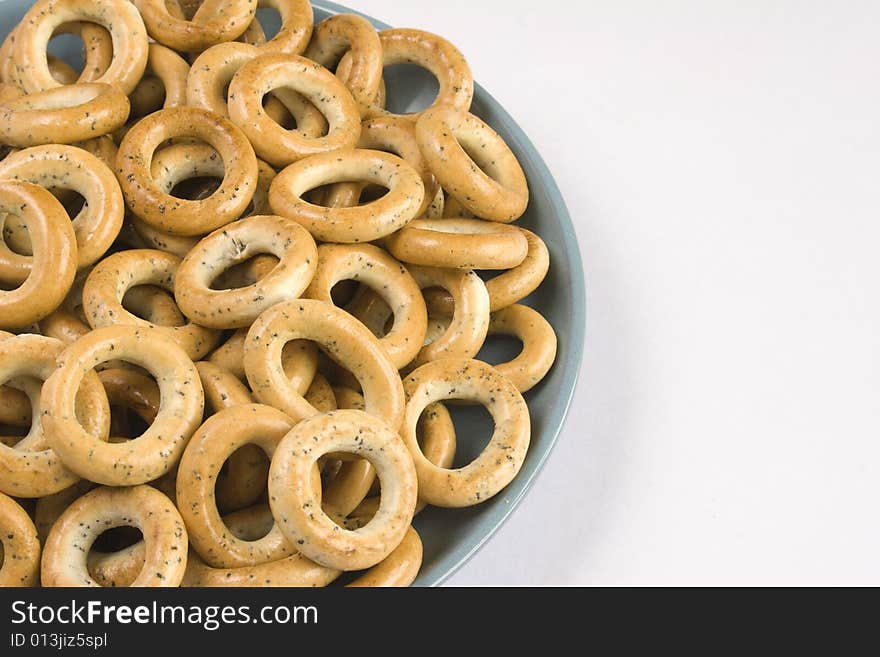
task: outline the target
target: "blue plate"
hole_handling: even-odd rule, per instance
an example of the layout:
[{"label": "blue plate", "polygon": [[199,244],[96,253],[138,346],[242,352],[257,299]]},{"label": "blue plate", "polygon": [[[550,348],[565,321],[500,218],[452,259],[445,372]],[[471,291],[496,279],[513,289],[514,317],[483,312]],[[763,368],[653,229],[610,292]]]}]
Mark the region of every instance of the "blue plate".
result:
[{"label": "blue plate", "polygon": [[[415,525],[424,543],[424,563],[415,585],[427,586],[439,585],[476,553],[510,515],[531,487],[559,436],[575,387],[583,352],[586,307],[583,269],[573,225],[554,179],[535,148],[507,111],[477,84],[471,111],[496,129],[518,158],[529,182],[530,200],[528,210],[518,223],[539,234],[546,243],[551,255],[551,270],[539,290],[525,301],[543,314],[554,327],[558,336],[558,352],[556,364],[542,383],[525,395],[531,412],[532,432],[531,446],[521,471],[515,480],[496,497],[478,506],[465,509],[428,508],[417,517]],[[437,89],[436,81],[406,65],[387,68],[385,73],[390,110],[410,111],[429,105]],[[492,430],[488,416],[481,408],[451,407],[456,425],[459,445],[456,465],[465,464],[483,448]],[[0,0],[0,34],[5,35],[18,21],[32,3],[26,0]],[[81,61],[77,37],[62,35],[52,41],[50,50],[75,66]],[[503,339],[490,339],[479,357],[490,362],[505,360],[512,355],[511,344]],[[314,2],[316,22],[338,13],[358,13],[331,2]],[[259,15],[268,35],[274,34],[278,24],[277,16],[260,9]],[[365,15],[379,30],[391,27]],[[445,34],[451,41],[455,42],[455,34]]]}]

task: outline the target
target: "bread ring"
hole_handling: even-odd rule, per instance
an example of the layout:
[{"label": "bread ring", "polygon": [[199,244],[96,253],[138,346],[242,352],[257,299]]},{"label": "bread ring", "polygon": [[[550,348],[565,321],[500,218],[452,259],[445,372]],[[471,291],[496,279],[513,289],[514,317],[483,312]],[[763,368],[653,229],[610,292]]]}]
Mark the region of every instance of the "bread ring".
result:
[{"label": "bread ring", "polygon": [[[336,77],[318,64],[300,56],[280,53],[271,53],[258,56],[242,66],[235,74],[229,86],[228,97],[228,109],[230,118],[248,137],[260,157],[275,166],[285,166],[302,158],[317,153],[325,153],[355,146],[360,134],[360,116],[357,106],[350,93]],[[264,95],[280,89],[292,89],[306,98],[326,117],[330,128],[325,136],[311,137],[284,129],[267,116],[262,104]]]},{"label": "bread ring", "polygon": [[[275,216],[252,216],[218,229],[199,242],[181,262],[175,278],[175,296],[182,311],[186,316],[204,326],[216,328],[240,328],[250,326],[262,311],[282,301],[299,297],[309,284],[315,272],[318,260],[316,246],[310,234],[293,220]],[[279,264],[264,277],[251,285],[234,289],[212,290],[211,284],[218,274],[231,266],[267,252],[279,258]]]},{"label": "bread ring", "polygon": [[191,20],[173,16],[169,11],[164,0],[134,0],[134,4],[140,12],[149,35],[160,43],[176,50],[186,52],[198,52],[218,43],[233,40],[242,34],[254,18],[257,6],[252,0],[207,0],[197,10]]},{"label": "bread ring", "polygon": [[[187,103],[193,106],[202,107],[228,118],[228,89],[233,77],[243,65],[258,56],[261,51],[257,47],[242,43],[229,42],[214,46],[200,54],[191,67],[187,81]],[[275,100],[295,118],[297,131],[304,136],[313,139],[322,136],[327,126],[326,120],[319,110],[299,94],[290,89],[281,88],[274,91],[268,100]]]},{"label": "bread ring", "polygon": [[[521,264],[487,281],[486,286],[490,300],[490,311],[495,312],[519,302],[538,288],[548,272],[550,260],[548,250],[541,238],[531,231],[517,227],[525,235],[528,245],[528,253]],[[431,308],[448,316],[452,316],[454,304],[451,295],[443,294],[432,299]]]},{"label": "bread ring", "polygon": [[[430,504],[447,507],[463,507],[481,503],[494,496],[508,484],[520,470],[528,449],[530,438],[530,418],[528,408],[521,395],[510,381],[487,364],[480,361],[461,359],[444,359],[428,363],[417,369],[403,381],[408,401],[401,435],[414,459],[419,481],[419,496]],[[466,466],[453,470],[436,466],[427,459],[419,447],[416,432],[417,421],[428,404],[444,399],[462,399],[476,401],[484,405],[493,417],[495,429],[489,443],[479,456]]]},{"label": "bread ring", "polygon": [[476,216],[494,221],[508,223],[520,217],[528,205],[529,193],[525,176],[514,154],[497,133],[489,126],[474,115],[448,107],[439,107],[423,113],[416,126],[416,136],[424,157],[443,188]]},{"label": "bread ring", "polygon": [[[204,144],[176,144],[162,149],[155,154],[151,167],[153,177],[159,187],[169,193],[178,185],[191,178],[202,177],[218,178],[217,183],[210,181],[202,193],[186,196],[191,200],[200,200],[208,197],[215,191],[224,173],[222,161],[214,149]],[[158,230],[134,216],[131,221],[136,232],[148,247],[168,252],[181,258],[185,257],[199,241],[200,236],[187,236],[174,235]],[[258,159],[258,175],[256,188],[250,204],[243,215],[265,214],[269,210],[268,199],[269,187],[276,174],[270,165]]]},{"label": "bread ring", "polygon": [[454,309],[450,325],[442,335],[422,348],[414,361],[416,365],[443,358],[471,358],[476,355],[483,344],[488,331],[489,319],[489,297],[484,282],[472,271],[416,266],[412,265],[408,269],[422,289],[438,286],[450,292],[454,300]]},{"label": "bread ring", "polygon": [[143,75],[147,63],[148,51],[147,33],[140,15],[133,5],[123,0],[38,0],[24,16],[20,25],[27,25],[28,30],[17,30],[13,52],[15,71],[18,81],[26,92],[31,94],[60,86],[49,70],[46,57],[48,43],[58,27],[66,23],[79,21],[98,24],[108,30],[112,40],[112,60],[106,70],[92,81],[116,86],[124,94],[130,94]]},{"label": "bread ring", "polygon": [[306,0],[258,0],[258,7],[275,9],[281,16],[281,25],[277,34],[267,42],[260,46],[261,52],[278,52],[298,55],[304,51],[308,45],[313,33],[314,18],[311,4]]},{"label": "bread ring", "polygon": [[[203,391],[195,367],[184,351],[159,330],[132,326],[113,326],[96,329],[68,347],[58,359],[59,367],[45,383],[43,393],[44,412],[43,425],[49,445],[56,451],[70,469],[84,477],[106,485],[134,485],[154,480],[170,470],[180,457],[188,440],[201,421],[204,403]],[[156,419],[140,437],[123,444],[101,443],[84,430],[76,416],[73,397],[85,374],[94,366],[115,358],[141,366],[154,376],[159,386],[161,401]]]},{"label": "bread ring", "polygon": [[400,370],[414,359],[424,342],[427,320],[427,315],[419,286],[406,269],[381,249],[370,244],[352,245],[325,244],[318,248],[317,269],[304,296],[332,304],[331,290],[341,280],[356,280],[379,292],[394,311],[394,323],[390,331],[379,342],[392,364]]},{"label": "bread ring", "polygon": [[394,429],[400,424],[403,400],[399,375],[390,362],[375,337],[355,319],[345,312],[328,303],[306,299],[300,299],[280,303],[265,311],[249,329],[245,343],[244,354],[245,372],[255,397],[262,402],[280,409],[296,420],[314,415],[317,411],[296,391],[280,366],[282,349],[287,342],[298,338],[316,341],[331,357],[353,373],[363,388],[367,412],[382,418]]},{"label": "bread ring", "polygon": [[411,264],[462,269],[509,269],[522,263],[528,253],[528,243],[524,235],[518,228],[502,224],[474,219],[450,219],[415,220],[385,239],[385,247],[399,260]]},{"label": "bread ring", "polygon": [[526,238],[529,246],[526,258],[519,266],[494,278],[487,283],[487,289],[490,295],[490,308],[492,312],[496,311],[518,302],[536,290],[544,279],[549,269],[549,251],[541,238],[532,232],[520,227]]},{"label": "bread ring", "polygon": [[494,365],[495,369],[510,380],[521,393],[528,391],[543,379],[552,366],[556,356],[557,340],[553,328],[542,315],[530,307],[518,304],[513,304],[491,315],[488,335],[502,334],[516,336],[523,344],[523,349],[515,358],[507,362]]},{"label": "bread ring", "polygon": [[318,24],[304,56],[315,61],[331,71],[346,52],[350,52],[350,64],[344,76],[337,75],[349,90],[363,112],[372,105],[378,92],[383,70],[383,57],[381,41],[375,29],[369,21],[362,17],[354,14],[338,14],[326,19]]},{"label": "bread ring", "polygon": [[[62,84],[94,81],[106,72],[112,60],[113,51],[111,34],[104,28],[91,22],[74,22],[61,24],[53,31],[53,36],[65,33],[78,35],[82,38],[85,63],[81,74],[74,71],[62,60],[47,52],[47,64],[53,79]],[[19,86],[18,76],[13,57],[17,29],[17,25],[7,36],[0,48],[0,80]],[[69,74],[66,70],[64,74],[66,81],[58,78],[58,72],[62,66],[68,68],[73,74],[73,79],[67,79]]]},{"label": "bread ring", "polygon": [[[428,109],[443,106],[449,106],[466,112],[470,107],[474,90],[474,84],[471,69],[461,52],[447,40],[437,35],[422,30],[397,28],[380,31],[379,35],[383,53],[383,67],[404,63],[415,64],[426,69],[435,76],[439,84],[439,93]],[[400,115],[394,114],[385,110],[380,106],[373,106],[367,116],[383,116],[390,115],[415,120],[426,110]],[[338,75],[345,76],[352,61],[347,55],[336,71]]]},{"label": "bread ring", "polygon": [[98,158],[80,148],[55,144],[29,148],[16,152],[0,162],[0,179],[10,179],[21,180],[49,188],[71,189],[86,198],[83,207],[71,222],[76,239],[78,268],[84,268],[93,264],[104,255],[118,235],[122,226],[124,211],[123,199],[113,172]]},{"label": "bread ring", "polygon": [[221,466],[234,451],[247,444],[256,444],[271,458],[279,442],[294,425],[293,419],[273,408],[257,404],[246,404],[227,408],[210,417],[193,436],[181,459],[177,482],[177,499],[193,545],[203,560],[213,567],[233,567],[250,566],[280,559],[296,552],[276,525],[264,537],[254,541],[244,541],[232,535],[221,519],[214,496],[214,484]]},{"label": "bread ring", "polygon": [[79,83],[29,94],[0,104],[0,141],[20,148],[45,144],[71,143],[107,134],[124,124],[129,112],[129,102],[125,95],[115,87],[97,83]]},{"label": "bread ring", "polygon": [[[318,359],[318,350],[315,344],[308,340],[293,340],[284,346],[281,358],[282,366],[293,390],[300,394],[305,395],[317,371]],[[247,380],[244,367],[244,344],[248,329],[239,329],[222,345],[211,354],[209,361],[227,370],[243,382]]]},{"label": "bread ring", "polygon": [[0,493],[0,546],[0,587],[30,587],[37,583],[40,563],[40,547],[35,526],[27,512],[12,498]]},{"label": "bread ring", "polygon": [[45,544],[41,566],[41,577],[43,586],[99,586],[87,570],[87,559],[90,547],[102,532],[118,526],[136,526],[143,533],[146,559],[143,567],[131,586],[153,586],[172,587],[180,584],[186,568],[187,552],[187,536],[184,524],[176,508],[168,498],[152,487],[142,485],[122,488],[101,487],[87,493],[75,501],[53,525]]},{"label": "bread ring", "polygon": [[[207,233],[239,217],[244,211],[253,197],[256,186],[258,169],[255,154],[244,134],[232,123],[206,110],[189,107],[179,107],[158,111],[139,121],[126,135],[119,147],[116,172],[129,209],[145,222],[157,229],[177,235],[198,235]],[[195,137],[206,142],[220,154],[226,171],[219,189],[207,198],[197,202],[176,198],[163,191],[152,177],[149,165],[158,146],[167,139]]]},{"label": "bread ring", "polygon": [[[42,422],[42,413],[45,409],[41,388],[56,368],[56,359],[61,353],[64,347],[58,340],[35,335],[23,335],[12,339],[0,341],[0,382],[21,389],[20,379],[25,377],[36,382],[36,396],[31,399],[32,413],[30,433],[13,447],[0,444],[0,491],[18,497],[40,497],[53,494],[76,483],[80,478],[64,464],[47,439]],[[82,379],[82,387],[72,395],[74,411],[84,420],[82,431],[93,441],[107,440],[110,421],[110,411],[106,395],[96,375],[92,372]]]},{"label": "bread ring", "polygon": [[208,354],[218,342],[220,336],[217,331],[189,322],[183,326],[166,326],[156,325],[131,313],[123,307],[122,301],[129,289],[141,285],[156,285],[170,292],[174,292],[175,278],[181,262],[176,256],[160,251],[146,249],[117,252],[103,260],[90,272],[83,289],[83,307],[89,324],[94,328],[110,326],[131,326],[150,327],[174,341],[194,360]]},{"label": "bread ring", "polygon": [[[372,241],[388,235],[404,226],[417,215],[424,197],[424,185],[418,172],[404,160],[388,153],[372,150],[353,149],[310,156],[292,164],[279,173],[270,185],[269,202],[275,213],[293,218],[304,226],[317,240],[347,243]],[[308,191],[322,185],[350,181],[363,181],[383,186],[390,191],[381,198],[358,207],[325,208],[305,201],[302,196]]]},{"label": "bread ring", "polygon": [[[416,502],[417,486],[412,460],[396,432],[378,418],[356,410],[340,410],[308,418],[298,423],[278,444],[270,466],[269,485],[269,500],[277,525],[300,553],[322,565],[339,570],[357,570],[371,567],[386,558],[402,541],[411,521]],[[346,451],[371,461],[381,482],[382,494],[379,511],[367,525],[356,531],[342,529],[323,513],[319,513],[320,502],[310,484],[310,474],[320,456],[335,451]]]},{"label": "bread ring", "polygon": [[[145,543],[141,541],[131,546],[113,553],[99,553],[91,550],[88,557],[88,570],[97,582],[104,586],[129,586],[142,569],[145,559]],[[259,505],[225,515],[222,520],[233,534],[242,540],[254,540],[264,535],[272,526],[274,521],[267,505]],[[195,570],[211,575],[222,571],[218,569],[213,569],[205,565],[194,551],[190,551],[187,563],[187,571],[189,575],[191,566],[196,566]],[[186,576],[182,585],[186,586]]]},{"label": "bread ring", "polygon": [[[60,305],[72,285],[76,271],[77,253],[74,231],[68,216],[58,201],[46,189],[26,182],[0,180],[0,213],[19,214],[27,227],[33,247],[33,258],[16,257],[4,244],[0,245],[0,280],[10,283],[22,282],[20,286],[12,290],[0,290],[0,327],[13,328],[26,326],[47,316]],[[27,262],[22,267],[21,259]]]},{"label": "bread ring", "polygon": [[386,558],[353,581],[346,586],[351,587],[407,587],[414,581],[422,564],[423,550],[421,539],[413,527],[409,527],[400,544]]}]

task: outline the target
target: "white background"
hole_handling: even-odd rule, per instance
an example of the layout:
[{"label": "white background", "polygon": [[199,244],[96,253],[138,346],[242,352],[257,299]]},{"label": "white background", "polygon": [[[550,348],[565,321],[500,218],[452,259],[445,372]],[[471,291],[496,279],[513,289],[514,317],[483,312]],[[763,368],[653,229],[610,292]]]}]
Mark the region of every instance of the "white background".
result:
[{"label": "white background", "polygon": [[396,26],[430,29],[449,38],[466,54],[476,77],[512,114],[534,142],[556,177],[574,219],[586,268],[588,303],[587,350],[575,403],[558,446],[530,495],[490,543],[449,582],[455,585],[880,584],[880,350],[880,4],[875,1],[689,0],[503,0],[355,0],[359,9]]}]

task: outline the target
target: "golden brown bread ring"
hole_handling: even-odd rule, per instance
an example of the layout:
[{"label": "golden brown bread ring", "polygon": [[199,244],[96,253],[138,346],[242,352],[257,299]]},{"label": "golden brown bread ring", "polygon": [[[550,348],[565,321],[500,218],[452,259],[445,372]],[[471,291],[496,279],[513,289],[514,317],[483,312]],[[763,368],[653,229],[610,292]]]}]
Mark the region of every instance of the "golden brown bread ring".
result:
[{"label": "golden brown bread ring", "polygon": [[[84,477],[105,485],[130,486],[151,481],[171,470],[179,459],[188,440],[202,419],[204,397],[197,370],[186,354],[177,344],[155,329],[130,326],[113,326],[96,329],[68,347],[58,359],[58,367],[44,384],[43,399],[44,404],[43,425],[49,445],[58,453],[69,468]],[[160,388],[160,407],[155,420],[140,437],[121,444],[102,443],[87,433],[77,417],[73,392],[77,390],[84,375],[96,366],[111,359],[119,359],[143,367],[154,377]]]},{"label": "golden brown bread ring", "polygon": [[[318,260],[315,242],[309,233],[295,221],[282,217],[267,215],[249,217],[220,228],[201,240],[181,262],[175,277],[174,288],[175,296],[182,312],[193,321],[212,328],[240,328],[250,326],[261,312],[284,300],[298,298],[309,284],[315,272]],[[251,285],[231,289],[213,290],[210,285],[222,271],[264,253],[270,253],[279,259],[278,264],[266,275]]]},{"label": "golden brown bread ring", "polygon": [[[214,489],[218,508],[222,510],[239,510],[253,505],[265,491],[268,472],[268,461],[259,447],[248,443],[232,453],[227,461],[227,468],[218,475]],[[204,390],[206,402],[206,415],[216,413],[226,408],[242,404],[250,404],[254,401],[247,387],[229,371],[209,361],[199,361],[196,365]]]},{"label": "golden brown bread ring", "polygon": [[258,0],[258,7],[275,9],[280,14],[281,26],[278,32],[272,39],[260,45],[261,52],[278,52],[298,55],[304,51],[308,45],[313,33],[314,18],[312,7],[308,0]]},{"label": "golden brown bread ring", "polygon": [[124,211],[123,198],[113,172],[99,159],[85,150],[71,146],[53,144],[24,149],[8,156],[0,164],[0,179],[10,179],[21,180],[39,185],[45,188],[72,190],[83,196],[85,202],[82,208],[71,221],[76,239],[78,268],[84,268],[93,264],[104,255],[118,235],[122,226]]},{"label": "golden brown bread ring", "polygon": [[134,0],[135,5],[139,11],[149,35],[161,44],[179,51],[199,52],[218,43],[235,39],[243,33],[254,18],[257,6],[252,0],[206,0],[196,11],[191,20],[171,14],[164,0]]},{"label": "golden brown bread ring", "polygon": [[[318,362],[318,347],[309,340],[293,340],[284,346],[281,358],[283,370],[293,389],[299,394],[305,395],[311,384],[317,370]],[[211,354],[209,361],[227,370],[243,382],[247,381],[244,364],[244,345],[248,329],[239,329],[233,333],[228,340]]]},{"label": "golden brown bread ring", "polygon": [[419,265],[465,269],[496,270],[513,268],[522,263],[528,253],[528,243],[522,232],[516,227],[503,224],[475,219],[416,219],[385,239],[384,243],[389,252],[403,262]]},{"label": "golden brown bread ring", "polygon": [[233,568],[213,568],[207,565],[193,552],[190,556],[186,573],[181,585],[185,587],[249,587],[253,586],[272,587],[325,587],[340,575],[340,571],[319,565],[300,554],[296,554],[279,560],[252,566]]},{"label": "golden brown bread ring", "polygon": [[[245,133],[259,156],[274,166],[285,166],[309,155],[354,147],[360,135],[360,117],[357,106],[350,93],[334,75],[316,63],[303,57],[281,53],[262,54],[244,64],[234,75],[229,86],[227,106],[231,120]],[[287,130],[268,117],[263,106],[263,98],[269,93],[288,89],[294,90],[314,105],[327,120],[329,126],[326,135],[315,137]]]},{"label": "golden brown bread ring", "polygon": [[29,270],[22,270],[20,260],[4,244],[0,245],[0,279],[8,283],[22,282],[20,286],[11,290],[0,290],[0,328],[22,328],[45,317],[61,304],[71,287],[76,273],[77,254],[75,234],[67,213],[58,201],[46,190],[32,183],[4,180],[0,180],[0,213],[18,214],[26,225],[31,239],[34,255],[29,259]]},{"label": "golden brown bread ring", "polygon": [[471,358],[475,356],[485,341],[489,323],[489,299],[485,284],[472,270],[462,270],[411,265],[408,269],[422,289],[436,287],[441,287],[449,292],[454,300],[453,314],[449,325],[442,334],[421,349],[413,363],[417,365],[442,358]]},{"label": "golden brown bread ring", "polygon": [[[350,149],[306,157],[288,166],[275,177],[269,190],[269,202],[275,213],[293,218],[303,225],[317,240],[347,243],[372,241],[393,233],[414,219],[420,208],[424,197],[424,185],[418,172],[403,159],[385,152],[361,149]],[[322,185],[352,181],[367,182],[379,185],[389,190],[383,197],[361,206],[328,208],[310,203],[302,198],[305,193]]]},{"label": "golden brown bread ring", "polygon": [[[326,567],[341,570],[358,570],[371,567],[383,560],[401,543],[411,522],[417,498],[417,485],[413,462],[396,432],[380,419],[358,410],[339,410],[302,420],[283,438],[276,448],[270,468],[269,483],[269,501],[276,524],[301,554]],[[349,452],[366,459],[373,465],[381,482],[382,494],[379,510],[372,520],[356,532],[341,528],[322,512],[317,513],[320,503],[311,484],[311,474],[320,456],[335,451]]]},{"label": "golden brown bread ring", "polygon": [[[56,360],[65,347],[58,340],[37,335],[23,335],[0,341],[0,382],[22,390],[30,396],[33,410],[30,432],[14,446],[0,445],[0,491],[18,497],[41,497],[53,494],[77,482],[79,477],[64,464],[58,453],[53,450],[45,432],[41,414],[45,409],[43,393],[46,381],[56,368]],[[93,371],[82,379],[82,387],[76,391],[73,400],[74,411],[83,419],[83,432],[96,441],[106,440],[109,431],[110,413],[108,401],[100,382]]]},{"label": "golden brown bread ring", "polygon": [[[491,312],[496,312],[522,300],[538,288],[547,274],[550,262],[549,251],[541,238],[531,231],[517,227],[525,236],[528,243],[528,253],[521,264],[487,281],[485,285],[489,295]],[[454,307],[453,299],[448,293],[436,294],[431,293],[425,295],[429,305],[429,311],[448,316],[452,315]]]},{"label": "golden brown bread ring", "polygon": [[[234,76],[243,65],[259,55],[261,50],[245,43],[229,42],[216,45],[200,54],[191,67],[186,84],[187,104],[205,108],[227,118],[229,117],[228,102],[229,86]],[[266,100],[264,108],[268,115],[282,111],[292,114],[296,124],[296,131],[305,137],[316,138],[324,134],[327,127],[326,119],[315,106],[293,90],[281,88],[274,91]],[[279,117],[272,116],[277,123]]]},{"label": "golden brown bread ring", "polygon": [[510,361],[494,365],[495,369],[510,380],[521,393],[528,391],[542,380],[552,366],[556,356],[557,340],[553,328],[542,315],[530,307],[518,304],[513,304],[491,315],[488,335],[502,334],[515,336],[522,342],[523,348],[519,354]]},{"label": "golden brown bread ring", "polygon": [[[141,219],[155,228],[177,235],[198,235],[205,234],[241,216],[252,199],[256,188],[258,172],[257,162],[253,149],[244,134],[233,123],[206,110],[189,107],[178,107],[158,111],[141,120],[129,130],[119,147],[116,172],[129,209]],[[152,175],[150,164],[157,148],[166,140],[191,137],[201,139],[214,148],[222,158],[225,174],[220,187],[208,198],[197,201],[175,198],[159,187]]]},{"label": "golden brown bread ring", "polygon": [[280,441],[294,425],[294,421],[282,412],[270,407],[258,404],[244,404],[226,408],[213,415],[195,432],[181,458],[177,481],[177,500],[193,546],[205,562],[214,567],[235,567],[250,566],[277,560],[294,554],[296,550],[275,525],[264,537],[252,541],[240,539],[231,533],[222,520],[214,496],[214,484],[221,466],[232,453],[244,445],[253,444],[261,448],[270,459]]},{"label": "golden brown bread ring", "polygon": [[528,206],[529,194],[526,178],[515,156],[499,135],[487,124],[474,115],[445,105],[423,112],[416,125],[416,136],[424,158],[444,189],[478,217],[499,222],[508,223],[520,217]]},{"label": "golden brown bread ring", "polygon": [[41,564],[41,578],[43,586],[100,586],[88,571],[87,560],[89,549],[99,535],[108,529],[120,526],[135,526],[143,532],[145,561],[138,577],[129,585],[170,587],[179,586],[186,568],[187,554],[187,536],[185,526],[174,504],[164,495],[150,486],[141,485],[121,488],[101,487],[91,491],[76,500],[55,522],[46,541]]},{"label": "golden brown bread ring", "polygon": [[27,512],[12,498],[0,493],[0,544],[2,548],[0,555],[0,587],[31,587],[37,582],[40,563],[40,547],[35,526]]},{"label": "golden brown bread ring", "polygon": [[[521,468],[529,446],[531,427],[528,407],[520,394],[509,380],[487,364],[477,360],[457,359],[443,359],[424,364],[403,380],[408,399],[405,419],[400,433],[411,454],[418,474],[420,498],[431,504],[447,507],[463,507],[481,503],[497,494],[514,478]],[[466,466],[453,470],[435,465],[424,454],[418,443],[416,427],[421,414],[429,404],[444,399],[460,399],[476,401],[484,405],[493,417],[495,428],[491,439],[479,456]]]},{"label": "golden brown bread ring", "polygon": [[326,19],[316,26],[312,39],[304,56],[315,61],[328,69],[333,70],[345,53],[349,53],[350,63],[344,75],[337,75],[349,90],[363,112],[372,105],[377,95],[382,78],[383,64],[383,56],[380,38],[372,24],[363,17],[353,14],[337,14]]},{"label": "golden brown bread ring", "polygon": [[149,43],[147,70],[142,81],[150,79],[146,76],[153,76],[160,81],[164,90],[164,101],[161,107],[167,108],[187,105],[186,87],[190,66],[184,59],[173,50],[158,43]]},{"label": "golden brown bread ring", "polygon": [[19,147],[26,147],[47,144],[68,144],[108,134],[124,124],[128,116],[130,107],[128,99],[118,88],[102,83],[78,83],[36,92],[3,102],[0,106],[0,139],[3,143]]},{"label": "golden brown bread ring", "polygon": [[[387,67],[397,64],[415,64],[427,70],[435,76],[439,84],[438,94],[428,109],[443,106],[448,106],[464,111],[469,110],[473,96],[474,84],[472,73],[466,60],[460,51],[446,39],[426,31],[411,29],[398,28],[384,30],[379,32],[383,55],[383,66]],[[377,104],[367,111],[366,117],[383,116],[393,116],[415,121],[427,110],[400,115],[384,110],[384,92],[377,99]],[[337,68],[337,75],[343,78],[348,75],[353,60],[347,53]]]},{"label": "golden brown bread ring", "polygon": [[[147,63],[148,51],[147,33],[140,15],[132,4],[124,0],[38,0],[25,15],[21,22],[29,27],[23,34],[17,31],[13,51],[16,80],[27,93],[35,93],[60,86],[49,71],[46,55],[48,43],[58,27],[66,23],[81,21],[100,25],[108,30],[112,41],[112,59],[104,72],[90,81],[116,86],[123,94],[130,94],[143,75]],[[88,78],[92,78],[92,68],[87,68],[84,75]]]},{"label": "golden brown bread ring", "polygon": [[[60,25],[53,31],[53,36],[60,34],[77,34],[82,38],[85,63],[82,72],[78,73],[61,60],[47,52],[47,64],[52,77],[61,84],[69,84],[75,82],[93,82],[106,72],[112,60],[113,55],[112,38],[109,32],[101,26],[91,22],[73,22]],[[7,34],[0,49],[0,81],[18,86],[18,75],[13,57],[17,26]],[[69,79],[70,72],[64,71],[64,80],[60,79],[58,74],[66,66],[73,74],[73,79]]]}]

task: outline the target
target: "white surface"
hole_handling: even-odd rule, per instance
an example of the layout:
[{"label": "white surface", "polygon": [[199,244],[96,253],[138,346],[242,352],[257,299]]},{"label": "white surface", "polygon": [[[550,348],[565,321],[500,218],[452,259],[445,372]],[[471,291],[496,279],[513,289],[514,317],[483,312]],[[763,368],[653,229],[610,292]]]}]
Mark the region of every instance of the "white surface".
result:
[{"label": "white surface", "polygon": [[880,584],[880,529],[877,510],[880,485],[880,215],[880,3],[750,0],[436,1],[356,0],[359,9],[397,26],[430,29],[454,41],[467,56],[477,78],[519,121],[553,170],[576,224],[588,278],[588,346],[577,396],[562,438],[528,499],[486,547],[450,581],[453,585]]}]

